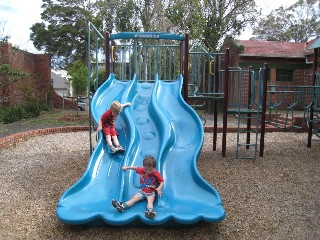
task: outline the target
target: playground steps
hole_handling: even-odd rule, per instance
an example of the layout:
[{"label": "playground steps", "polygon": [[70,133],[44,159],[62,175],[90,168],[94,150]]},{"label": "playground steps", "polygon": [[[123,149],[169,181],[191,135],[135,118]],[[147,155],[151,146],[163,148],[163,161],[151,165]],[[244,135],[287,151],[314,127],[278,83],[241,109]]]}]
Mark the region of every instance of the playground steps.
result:
[{"label": "playground steps", "polygon": [[284,128],[303,128],[304,126],[304,124],[303,117],[299,116],[291,118],[292,117],[288,117],[288,118],[278,115],[280,116],[276,116],[272,117],[266,121],[266,125],[267,127]]},{"label": "playground steps", "polygon": [[[237,134],[237,138],[236,159],[256,159],[258,142],[259,122],[259,118],[260,112],[256,110],[252,109],[243,109],[239,108],[236,114],[238,121]],[[247,127],[247,125],[250,121],[250,128]],[[228,112],[231,112],[229,108]]]},{"label": "playground steps", "polygon": [[285,118],[281,116],[276,116],[270,119],[266,122],[266,126],[270,127],[281,128],[288,128],[292,126],[292,122],[291,118],[290,120],[288,119],[286,123],[286,118]]}]

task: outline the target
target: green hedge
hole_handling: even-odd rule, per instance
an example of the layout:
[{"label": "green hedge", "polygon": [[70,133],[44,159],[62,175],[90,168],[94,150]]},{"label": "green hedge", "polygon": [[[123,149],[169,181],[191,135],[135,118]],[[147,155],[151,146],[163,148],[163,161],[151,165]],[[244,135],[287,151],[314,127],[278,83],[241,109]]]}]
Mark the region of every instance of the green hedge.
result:
[{"label": "green hedge", "polygon": [[37,103],[30,103],[28,104],[23,106],[19,106],[9,107],[0,108],[0,122],[5,124],[10,123],[12,123],[20,120],[26,118],[36,117],[40,115],[41,111],[47,111],[49,110],[48,106],[39,104]]}]

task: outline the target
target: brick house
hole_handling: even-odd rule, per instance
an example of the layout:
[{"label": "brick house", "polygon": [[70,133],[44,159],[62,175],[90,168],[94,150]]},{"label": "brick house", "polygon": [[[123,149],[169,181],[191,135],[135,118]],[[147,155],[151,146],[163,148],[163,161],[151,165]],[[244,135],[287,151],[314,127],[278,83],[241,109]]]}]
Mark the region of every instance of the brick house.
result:
[{"label": "brick house", "polygon": [[[258,70],[263,67],[266,62],[268,65],[268,70],[267,79],[268,91],[273,91],[271,86],[277,86],[276,90],[283,93],[271,94],[267,94],[267,104],[270,106],[278,105],[280,109],[288,109],[289,106],[296,103],[295,108],[303,109],[310,101],[311,93],[296,93],[300,91],[298,87],[311,86],[313,67],[314,51],[309,49],[311,45],[317,39],[304,43],[254,40],[236,40],[229,38],[224,42],[223,49],[229,48],[230,66],[237,66],[243,69],[247,69],[251,66],[255,72],[255,80],[259,79],[258,74]],[[318,71],[320,70],[318,61]],[[257,81],[255,81],[255,85],[257,86]]]},{"label": "brick house", "polygon": [[[47,105],[54,108],[60,108],[64,107],[68,109],[76,109],[77,107],[75,103],[71,102],[66,102],[54,91],[51,76],[51,57],[47,54],[34,54],[18,49],[14,49],[10,43],[2,43],[0,46],[0,64],[8,64],[14,68],[22,71],[28,73],[28,77],[14,83],[0,86],[0,107],[5,106],[11,106],[22,105],[28,102],[28,98],[32,97],[40,103]],[[0,75],[2,83],[8,82],[8,78]]]},{"label": "brick house", "polygon": [[306,43],[272,41],[250,40],[239,40],[227,39],[224,44],[224,48],[229,48],[230,60],[230,66],[238,66],[242,68],[248,68],[251,66],[256,70],[262,67],[264,63],[268,63],[269,72],[268,77],[268,81],[277,85],[306,85],[312,71],[313,57],[313,51],[308,49],[311,44],[314,40]]}]

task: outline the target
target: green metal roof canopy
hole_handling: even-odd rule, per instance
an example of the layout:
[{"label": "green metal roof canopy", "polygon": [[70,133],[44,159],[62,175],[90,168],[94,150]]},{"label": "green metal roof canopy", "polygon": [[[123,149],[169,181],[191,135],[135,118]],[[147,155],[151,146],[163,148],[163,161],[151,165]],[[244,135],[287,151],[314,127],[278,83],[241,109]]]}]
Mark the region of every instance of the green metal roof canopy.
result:
[{"label": "green metal roof canopy", "polygon": [[309,49],[311,49],[320,48],[320,36],[318,36],[316,40],[310,45]]},{"label": "green metal roof canopy", "polygon": [[121,32],[123,33],[110,34],[110,40],[121,39],[159,39],[178,40],[183,41],[185,37],[180,35],[170,33],[160,32]]}]

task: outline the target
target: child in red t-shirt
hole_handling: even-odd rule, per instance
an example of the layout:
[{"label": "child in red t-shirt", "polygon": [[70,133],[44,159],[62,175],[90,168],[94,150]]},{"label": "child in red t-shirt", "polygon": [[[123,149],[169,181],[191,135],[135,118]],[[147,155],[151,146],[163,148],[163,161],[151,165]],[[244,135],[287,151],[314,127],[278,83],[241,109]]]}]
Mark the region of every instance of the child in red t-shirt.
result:
[{"label": "child in red t-shirt", "polygon": [[160,173],[155,169],[156,165],[156,160],[152,157],[149,156],[144,158],[143,163],[143,167],[129,166],[123,166],[121,170],[135,170],[140,176],[140,191],[136,194],[129,200],[125,203],[119,202],[113,199],[112,204],[119,212],[123,212],[126,208],[130,207],[140,200],[147,199],[147,207],[145,212],[145,216],[150,219],[154,219],[156,213],[153,207],[153,205],[156,195],[156,191],[161,197],[162,193],[162,189],[164,184],[164,180]]},{"label": "child in red t-shirt", "polygon": [[99,121],[97,130],[99,131],[102,130],[104,135],[105,135],[106,140],[111,152],[114,153],[118,151],[124,151],[124,149],[119,143],[117,135],[119,135],[118,134],[115,129],[115,124],[116,118],[120,113],[124,107],[132,105],[130,104],[132,103],[128,102],[124,104],[121,104],[117,101],[113,101],[109,109],[102,115],[100,120]]}]

